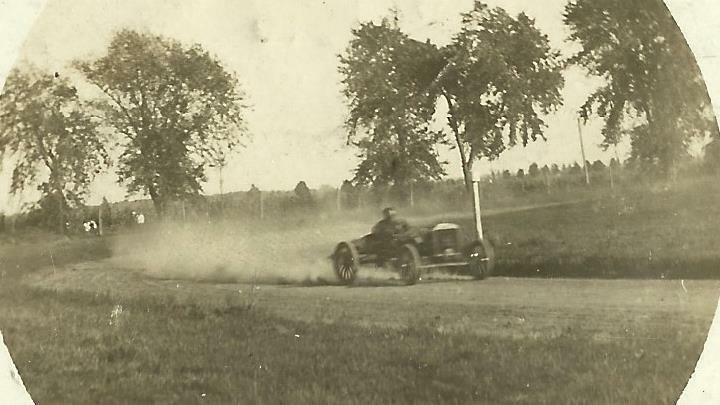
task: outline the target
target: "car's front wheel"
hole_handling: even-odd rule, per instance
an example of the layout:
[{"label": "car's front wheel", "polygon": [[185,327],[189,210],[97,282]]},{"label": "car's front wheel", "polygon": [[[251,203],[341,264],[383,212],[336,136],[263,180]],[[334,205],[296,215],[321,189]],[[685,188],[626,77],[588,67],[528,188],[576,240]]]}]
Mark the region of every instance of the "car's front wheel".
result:
[{"label": "car's front wheel", "polygon": [[337,246],[333,255],[333,266],[337,279],[344,284],[351,284],[356,278],[359,267],[359,255],[354,245],[350,242],[342,242]]},{"label": "car's front wheel", "polygon": [[420,256],[416,247],[410,244],[406,244],[402,248],[398,259],[397,264],[401,277],[406,284],[409,285],[415,284],[420,278],[420,271],[421,261]]},{"label": "car's front wheel", "polygon": [[482,240],[474,243],[470,248],[468,252],[468,265],[470,274],[477,280],[481,280],[491,276],[494,268],[494,250],[491,244],[486,240]]}]

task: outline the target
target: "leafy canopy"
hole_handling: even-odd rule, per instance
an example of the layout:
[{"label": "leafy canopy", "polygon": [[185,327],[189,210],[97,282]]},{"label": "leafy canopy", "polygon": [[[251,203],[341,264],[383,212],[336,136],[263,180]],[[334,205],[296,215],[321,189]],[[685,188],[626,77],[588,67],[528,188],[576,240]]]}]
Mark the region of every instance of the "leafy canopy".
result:
[{"label": "leafy canopy", "polygon": [[509,146],[514,146],[520,140],[524,146],[530,141],[545,137],[543,131],[546,126],[542,116],[553,112],[561,103],[561,90],[564,84],[559,53],[551,48],[547,37],[535,27],[534,21],[521,12],[515,19],[502,8],[491,8],[480,2],[476,2],[473,10],[462,15],[462,28],[444,51],[447,61],[446,69],[441,74],[441,92],[450,106],[448,118],[453,129],[458,128],[458,143],[463,144],[468,151],[468,163],[477,158],[496,158]]},{"label": "leafy canopy", "polygon": [[343,76],[344,94],[348,102],[350,111],[346,124],[349,131],[349,141],[359,147],[361,162],[356,171],[355,182],[362,184],[380,186],[392,185],[404,187],[411,181],[428,178],[438,178],[444,173],[434,147],[442,138],[441,134],[430,130],[428,124],[435,110],[435,101],[428,89],[442,61],[434,44],[415,42],[399,29],[396,20],[384,19],[381,24],[365,23],[353,31],[353,38],[344,54],[340,56],[340,72]]},{"label": "leafy canopy", "polygon": [[119,161],[120,181],[126,183],[130,192],[142,192],[150,195],[160,213],[167,202],[198,195],[206,178],[206,166],[224,165],[228,153],[237,146],[244,133],[243,104],[244,97],[236,77],[225,70],[221,63],[198,44],[187,48],[175,40],[123,29],[112,39],[105,56],[93,61],[77,62],[76,65],[89,81],[100,89],[105,97],[98,98],[97,105],[104,111],[107,122],[113,127],[124,149]]},{"label": "leafy canopy", "polygon": [[34,67],[23,69],[14,69],[9,75],[0,97],[0,155],[4,158],[9,156],[14,163],[10,191],[16,194],[35,184],[42,193],[43,207],[52,206],[55,211],[52,215],[55,220],[64,222],[62,215],[68,208],[80,206],[84,201],[89,185],[96,175],[110,163],[105,147],[105,140],[99,129],[100,122],[91,115],[79,99],[76,88],[65,77],[41,72]]},{"label": "leafy canopy", "polygon": [[379,26],[368,22],[353,32],[353,39],[341,61],[340,71],[344,76],[344,92],[350,107],[348,122],[351,139],[355,139],[358,126],[367,129],[370,135],[356,143],[362,151],[356,179],[371,183],[398,177],[435,178],[443,174],[442,163],[437,160],[436,145],[448,141],[445,135],[428,129],[440,98],[449,106],[447,119],[454,136],[454,146],[458,149],[467,185],[470,185],[473,161],[484,157],[492,159],[520,140],[524,144],[543,136],[545,125],[542,116],[551,112],[561,104],[561,92],[564,82],[561,72],[562,65],[557,52],[551,49],[548,38],[535,27],[534,21],[523,14],[513,18],[500,8],[492,9],[477,1],[472,11],[462,15],[462,26],[449,45],[441,49],[428,42],[421,42],[410,38],[398,28],[397,21],[384,20]]},{"label": "leafy canopy", "polygon": [[580,116],[587,120],[593,113],[605,121],[603,132],[605,147],[616,144],[627,134],[631,139],[632,157],[642,162],[659,163],[664,170],[669,170],[686,151],[690,138],[718,131],[713,117],[707,90],[696,62],[681,32],[662,0],[574,0],[566,6],[564,19],[571,32],[569,40],[580,44],[581,50],[569,61],[586,69],[588,73],[605,79],[606,83],[590,95],[580,109]]}]

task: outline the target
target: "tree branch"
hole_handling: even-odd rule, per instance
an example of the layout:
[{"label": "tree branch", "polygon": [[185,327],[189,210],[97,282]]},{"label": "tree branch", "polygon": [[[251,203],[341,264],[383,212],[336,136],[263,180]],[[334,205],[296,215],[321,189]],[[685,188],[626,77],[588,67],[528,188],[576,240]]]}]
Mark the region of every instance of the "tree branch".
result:
[{"label": "tree branch", "polygon": [[113,95],[111,93],[108,89],[103,86],[96,84],[97,87],[101,89],[101,90],[105,94],[117,105],[128,120],[128,122],[133,128],[135,130],[136,136],[140,135],[140,131],[130,113],[125,107],[122,103],[120,99]]}]

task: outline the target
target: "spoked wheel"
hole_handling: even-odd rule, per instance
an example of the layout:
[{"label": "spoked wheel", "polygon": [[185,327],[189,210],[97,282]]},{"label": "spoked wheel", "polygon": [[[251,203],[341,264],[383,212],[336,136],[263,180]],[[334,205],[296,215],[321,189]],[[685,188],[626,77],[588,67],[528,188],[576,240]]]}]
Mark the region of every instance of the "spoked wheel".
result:
[{"label": "spoked wheel", "polygon": [[420,271],[421,261],[420,256],[416,247],[407,243],[402,249],[398,259],[397,265],[402,279],[408,286],[416,283],[420,277]]},{"label": "spoked wheel", "polygon": [[491,244],[486,240],[481,240],[474,243],[469,250],[468,255],[468,265],[470,273],[476,280],[481,280],[491,276],[494,266],[495,257],[494,256],[494,250]]},{"label": "spoked wheel", "polygon": [[337,246],[333,255],[333,265],[336,276],[343,284],[351,284],[356,278],[359,267],[359,256],[357,250],[351,242],[342,242]]}]

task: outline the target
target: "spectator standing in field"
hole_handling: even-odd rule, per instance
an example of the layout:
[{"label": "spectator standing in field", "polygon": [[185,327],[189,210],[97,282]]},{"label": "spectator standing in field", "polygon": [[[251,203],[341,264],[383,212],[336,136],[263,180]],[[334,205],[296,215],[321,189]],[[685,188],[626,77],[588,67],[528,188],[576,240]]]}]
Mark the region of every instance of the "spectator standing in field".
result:
[{"label": "spectator standing in field", "polygon": [[97,233],[98,228],[97,224],[94,220],[91,220],[83,222],[83,227],[85,232],[88,233]]}]

